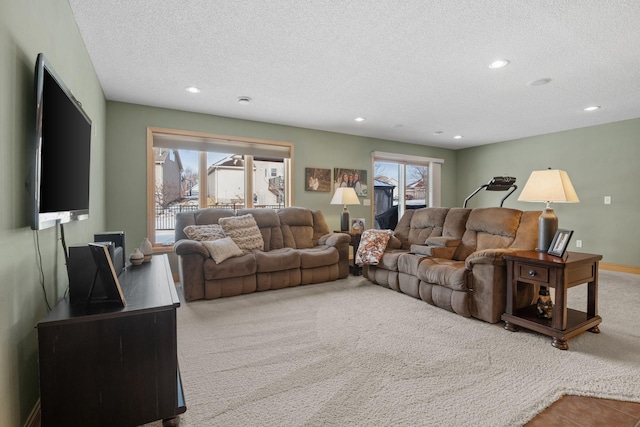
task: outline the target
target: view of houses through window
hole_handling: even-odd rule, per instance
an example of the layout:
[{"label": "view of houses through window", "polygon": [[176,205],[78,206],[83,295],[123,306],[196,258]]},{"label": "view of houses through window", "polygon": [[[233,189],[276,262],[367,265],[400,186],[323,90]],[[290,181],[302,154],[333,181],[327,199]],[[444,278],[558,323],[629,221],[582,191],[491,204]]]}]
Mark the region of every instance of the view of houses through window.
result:
[{"label": "view of houses through window", "polygon": [[[374,162],[374,214],[377,216],[389,211],[398,209],[398,204],[401,203],[404,209],[414,209],[428,206],[428,191],[429,187],[428,183],[429,175],[427,166],[409,165],[385,161],[379,162]],[[400,198],[400,193],[404,193],[404,199]]]},{"label": "view of houses through window", "polygon": [[430,206],[439,206],[440,200],[440,166],[443,160],[424,157],[401,155],[393,153],[372,152],[373,161],[374,193],[373,198],[375,227],[384,229],[389,228],[393,229],[406,209],[415,209]]},{"label": "view of houses through window", "polygon": [[[286,175],[286,159],[246,154],[238,154],[209,151],[200,151],[178,148],[153,147],[154,164],[153,168],[154,196],[154,244],[169,245],[174,241],[175,218],[177,213],[206,207],[211,208],[237,209],[253,207],[281,208],[286,205]],[[246,191],[248,182],[250,190]]]}]

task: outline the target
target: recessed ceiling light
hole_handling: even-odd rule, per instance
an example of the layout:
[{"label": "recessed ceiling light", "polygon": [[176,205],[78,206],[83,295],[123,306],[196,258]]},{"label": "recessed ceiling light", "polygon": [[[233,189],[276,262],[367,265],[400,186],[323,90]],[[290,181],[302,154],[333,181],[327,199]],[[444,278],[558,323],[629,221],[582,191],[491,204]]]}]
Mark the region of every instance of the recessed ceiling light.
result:
[{"label": "recessed ceiling light", "polygon": [[362,122],[366,120],[366,118],[364,117],[358,117],[354,119],[357,122]]},{"label": "recessed ceiling light", "polygon": [[527,85],[528,86],[540,86],[545,85],[551,82],[553,80],[550,78],[542,78],[540,79],[528,82]]},{"label": "recessed ceiling light", "polygon": [[489,65],[489,68],[493,69],[497,69],[502,68],[506,66],[511,62],[505,59],[498,59],[500,60],[496,60]]},{"label": "recessed ceiling light", "polygon": [[392,128],[396,129],[404,127],[403,126],[403,124],[397,123],[396,124],[392,124],[391,127]]},{"label": "recessed ceiling light", "polygon": [[200,93],[201,91],[202,90],[197,87],[193,86],[189,86],[185,88],[185,90],[191,93]]},{"label": "recessed ceiling light", "polygon": [[461,139],[464,137],[461,135],[457,135],[452,138],[456,139]]},{"label": "recessed ceiling light", "polygon": [[584,108],[584,111],[590,112],[591,111],[599,110],[602,107],[600,106],[591,106]]},{"label": "recessed ceiling light", "polygon": [[238,103],[244,105],[246,105],[250,103],[251,102],[251,98],[247,96],[241,96],[239,97],[238,98]]}]

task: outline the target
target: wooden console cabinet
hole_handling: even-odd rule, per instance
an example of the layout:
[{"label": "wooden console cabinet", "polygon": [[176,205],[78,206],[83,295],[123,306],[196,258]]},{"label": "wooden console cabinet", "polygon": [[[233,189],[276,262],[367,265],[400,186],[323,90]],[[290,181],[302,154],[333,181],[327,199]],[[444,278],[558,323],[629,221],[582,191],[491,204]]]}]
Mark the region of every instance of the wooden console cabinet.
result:
[{"label": "wooden console cabinet", "polygon": [[128,266],[119,278],[127,304],[124,308],[94,304],[70,304],[68,297],[61,301],[37,326],[38,332],[42,426],[135,426],[162,419],[166,425],[178,425],[178,415],[186,410],[177,359],[176,312],[180,304],[166,255],[155,255],[151,262],[136,266]]},{"label": "wooden console cabinet", "polygon": [[[567,252],[564,258],[553,256],[543,252],[533,251],[519,251],[503,256],[507,264],[507,296],[506,313],[501,316],[507,330],[516,331],[519,326],[553,337],[552,346],[565,351],[569,348],[567,340],[586,331],[599,333],[599,325],[603,319],[598,315],[598,265],[602,255]],[[544,286],[555,288],[555,300],[551,319],[538,318],[535,304],[515,311],[519,283]],[[572,287],[587,283],[587,303],[586,312],[567,308],[567,290]]]}]

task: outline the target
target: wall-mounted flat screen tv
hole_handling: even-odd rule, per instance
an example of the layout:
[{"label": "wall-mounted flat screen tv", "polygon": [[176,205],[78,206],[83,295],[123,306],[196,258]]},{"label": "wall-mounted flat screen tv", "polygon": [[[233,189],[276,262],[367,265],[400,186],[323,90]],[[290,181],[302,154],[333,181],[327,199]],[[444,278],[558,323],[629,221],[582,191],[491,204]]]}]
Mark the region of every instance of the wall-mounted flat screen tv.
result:
[{"label": "wall-mounted flat screen tv", "polygon": [[36,116],[35,137],[30,178],[31,198],[31,227],[35,230],[51,227],[57,224],[88,218],[89,212],[91,121],[78,102],[55,72],[42,52],[37,58],[35,72]]}]

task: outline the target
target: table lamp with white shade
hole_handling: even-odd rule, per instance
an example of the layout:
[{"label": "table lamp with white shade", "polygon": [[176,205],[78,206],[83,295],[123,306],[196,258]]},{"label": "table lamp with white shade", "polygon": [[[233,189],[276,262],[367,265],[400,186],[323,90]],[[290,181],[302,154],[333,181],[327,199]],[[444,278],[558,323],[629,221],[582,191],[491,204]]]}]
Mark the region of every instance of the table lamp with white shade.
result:
[{"label": "table lamp with white shade", "polygon": [[546,203],[546,207],[538,220],[538,251],[547,252],[558,228],[558,219],[549,203],[578,203],[579,199],[566,171],[555,169],[549,169],[547,170],[533,171],[525,185],[518,199],[519,201],[534,202],[542,202]]},{"label": "table lamp with white shade", "polygon": [[354,189],[350,187],[340,187],[336,189],[330,204],[344,205],[344,208],[341,214],[341,231],[349,231],[349,213],[347,209],[347,205],[359,205],[360,203],[357,195]]}]

